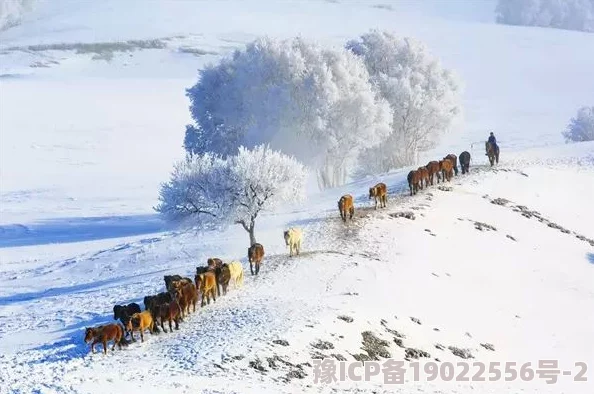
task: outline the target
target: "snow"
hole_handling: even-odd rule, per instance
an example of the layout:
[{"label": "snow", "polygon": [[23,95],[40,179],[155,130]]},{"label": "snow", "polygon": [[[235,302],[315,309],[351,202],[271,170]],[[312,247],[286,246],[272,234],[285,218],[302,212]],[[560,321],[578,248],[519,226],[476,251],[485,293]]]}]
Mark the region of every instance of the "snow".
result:
[{"label": "snow", "polygon": [[[390,2],[391,9],[362,2],[137,2],[60,0],[54,8],[45,0],[18,25],[0,34],[0,393],[190,392],[328,392],[332,388],[313,385],[311,367],[301,365],[305,379],[277,380],[299,367],[270,368],[266,359],[275,355],[295,365],[311,361],[312,353],[361,354],[361,332],[368,330],[389,342],[388,352],[401,361],[405,354],[385,327],[405,334],[403,345],[425,350],[442,361],[460,362],[446,347],[470,348],[477,361],[537,362],[541,358],[558,359],[560,368],[578,371],[573,362],[585,361],[594,366],[594,245],[594,209],[594,143],[563,144],[561,133],[578,107],[589,104],[593,87],[592,34],[548,29],[496,25],[493,21],[494,2],[451,2]],[[163,224],[151,208],[157,204],[159,185],[168,179],[174,161],[182,156],[184,127],[190,120],[185,89],[195,84],[198,69],[262,33],[281,38],[299,34],[340,46],[372,28],[385,28],[419,38],[464,80],[464,121],[422,160],[471,151],[471,175],[454,177],[451,191],[434,186],[410,198],[405,180],[408,169],[367,178],[318,195],[312,187],[305,203],[287,206],[259,218],[255,232],[267,253],[258,278],[248,274],[246,232],[238,226],[221,233],[182,233]],[[115,303],[142,302],[143,296],[163,291],[163,275],[174,274],[189,276],[212,255],[227,261],[240,259],[247,273],[244,288],[235,289],[182,322],[179,331],[154,335],[108,355],[92,354],[82,340],[84,327],[111,321]],[[562,375],[554,386],[539,382],[412,382],[394,388],[393,392],[552,392],[591,393],[594,387],[588,370],[589,382],[577,383]],[[28,45],[157,39],[164,39],[166,48],[113,53],[112,61],[92,59],[109,55],[109,46],[79,55],[74,50],[28,51],[7,49]],[[281,230],[294,225],[304,228],[303,255],[290,259]],[[500,164],[489,169],[482,147],[488,130],[494,130],[501,145]],[[356,197],[356,221],[342,224],[335,203],[347,191]],[[374,211],[366,190],[380,180],[389,186],[388,208]],[[318,351],[309,345],[319,339],[332,342],[335,349]],[[376,384],[346,385],[344,389],[390,390]],[[268,371],[260,373],[248,364],[259,358]],[[415,220],[388,214],[411,211]],[[491,203],[497,197],[511,201],[504,206]],[[518,204],[537,214],[513,211]],[[290,346],[272,344],[275,339],[286,339]],[[341,314],[354,318],[352,323],[337,319]],[[484,349],[480,344],[493,343],[495,351]],[[493,232],[475,222],[494,226]]]}]

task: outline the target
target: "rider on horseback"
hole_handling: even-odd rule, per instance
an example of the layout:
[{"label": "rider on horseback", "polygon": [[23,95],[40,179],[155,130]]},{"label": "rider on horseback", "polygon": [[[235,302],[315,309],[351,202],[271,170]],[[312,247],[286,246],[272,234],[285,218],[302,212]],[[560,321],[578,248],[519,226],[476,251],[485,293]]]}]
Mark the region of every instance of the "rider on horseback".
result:
[{"label": "rider on horseback", "polygon": [[[490,135],[487,142],[493,146],[495,152],[499,152],[499,148],[496,142],[496,139],[493,132],[490,132]],[[487,155],[488,155],[488,153],[484,154]]]}]

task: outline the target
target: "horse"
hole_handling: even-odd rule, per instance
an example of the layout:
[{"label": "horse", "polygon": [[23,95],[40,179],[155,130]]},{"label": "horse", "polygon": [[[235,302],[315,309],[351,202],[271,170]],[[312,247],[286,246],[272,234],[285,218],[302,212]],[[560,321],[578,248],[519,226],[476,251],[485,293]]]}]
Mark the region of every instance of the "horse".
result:
[{"label": "horse", "polygon": [[182,310],[177,300],[174,300],[169,303],[165,303],[160,305],[154,305],[151,311],[151,313],[156,326],[159,321],[163,332],[167,332],[164,327],[164,322],[168,321],[170,332],[173,332],[172,325],[172,321],[175,322],[175,329],[179,331],[179,322],[183,321],[182,316]]},{"label": "horse", "polygon": [[439,183],[440,177],[439,172],[440,170],[438,161],[430,161],[426,166],[428,173],[431,185],[434,185],[434,177],[436,174],[437,178],[437,183]]},{"label": "horse", "polygon": [[445,159],[443,160],[448,159],[452,162],[453,169],[456,176],[458,175],[458,169],[457,165],[458,161],[456,155],[452,154],[449,154],[443,158]]},{"label": "horse", "polygon": [[491,167],[492,166],[496,163],[498,164],[499,158],[499,148],[494,149],[493,144],[492,144],[487,141],[485,144],[486,151],[486,155],[488,156]]},{"label": "horse", "polygon": [[289,245],[290,253],[290,257],[292,257],[295,250],[297,256],[298,254],[299,256],[303,234],[301,229],[293,227],[283,232],[283,236],[287,247]]},{"label": "horse", "polygon": [[144,339],[143,333],[147,328],[152,335],[155,331],[155,326],[153,318],[150,310],[145,310],[145,311],[132,315],[128,323],[126,328],[130,331],[134,341],[133,331],[139,331],[141,338],[142,343]]},{"label": "horse", "polygon": [[441,171],[442,171],[442,177],[443,181],[447,180],[448,182],[450,181],[453,174],[453,164],[450,159],[444,159],[439,162]]},{"label": "horse", "polygon": [[95,345],[102,342],[104,350],[104,354],[107,354],[107,341],[113,341],[112,351],[115,351],[115,347],[117,343],[119,349],[129,344],[124,337],[124,329],[119,324],[115,323],[116,324],[109,324],[92,327],[85,327],[85,333],[84,342],[89,343],[92,339],[91,347],[92,353],[95,353]]},{"label": "horse", "polygon": [[204,307],[205,303],[205,297],[208,301],[209,305],[211,296],[216,303],[216,292],[215,288],[217,287],[216,278],[212,271],[208,271],[197,275],[196,274],[195,279],[196,287],[202,295],[201,307]]},{"label": "horse", "polygon": [[173,292],[175,291],[176,283],[192,283],[191,279],[186,277],[182,277],[178,275],[174,275],[170,276],[164,276],[165,284],[166,284],[166,288],[168,292]]},{"label": "horse", "polygon": [[223,266],[221,269],[220,282],[222,289],[223,295],[226,295],[228,286],[231,279],[231,273],[228,264],[223,264]]},{"label": "horse", "polygon": [[158,294],[151,296],[145,296],[143,302],[144,302],[145,310],[146,310],[150,311],[153,305],[158,305],[171,302],[173,298],[172,299],[172,294],[169,292],[162,292]]},{"label": "horse", "polygon": [[193,312],[197,311],[196,310],[196,304],[198,299],[197,286],[193,283],[179,283],[175,289],[176,299],[181,307],[182,313],[182,318],[190,313],[190,306],[194,307],[193,308]]},{"label": "horse", "polygon": [[230,279],[234,281],[235,287],[235,288],[243,286],[243,268],[242,264],[238,261],[233,261],[228,264],[228,266],[230,274]]},{"label": "horse", "polygon": [[113,307],[114,317],[113,315],[114,320],[120,319],[121,322],[125,327],[131,315],[141,312],[140,306],[136,303],[131,303],[127,305],[116,305]]},{"label": "horse", "polygon": [[219,258],[208,258],[207,260],[207,264],[208,268],[214,272],[216,278],[217,284],[216,291],[217,289],[217,296],[219,296],[219,298],[221,294],[220,287],[220,278],[221,270],[223,263],[223,261]]},{"label": "horse", "polygon": [[250,265],[250,270],[252,275],[254,275],[253,264],[255,264],[255,275],[258,275],[260,268],[261,262],[264,256],[264,249],[262,245],[258,243],[254,243],[248,250],[248,258]]},{"label": "horse", "polygon": [[469,171],[469,167],[471,156],[469,152],[467,151],[463,151],[459,156],[459,160],[462,172],[462,174],[468,173]]},{"label": "horse", "polygon": [[429,173],[426,167],[419,167],[417,170],[418,174],[419,172],[420,180],[420,186],[422,190],[423,188],[423,181],[425,181],[425,187],[428,187],[429,185]]},{"label": "horse", "polygon": [[348,214],[351,221],[354,214],[354,209],[353,198],[350,194],[346,194],[341,197],[338,202],[338,206],[340,214],[342,220],[346,223],[347,215]]},{"label": "horse", "polygon": [[418,171],[413,170],[408,173],[407,178],[407,179],[409,186],[410,191],[410,195],[416,194],[419,188],[420,176]]},{"label": "horse", "polygon": [[375,209],[377,209],[378,199],[380,200],[380,208],[382,208],[386,207],[387,195],[387,188],[385,184],[383,183],[378,183],[373,187],[369,189],[369,199],[374,198],[375,204]]}]

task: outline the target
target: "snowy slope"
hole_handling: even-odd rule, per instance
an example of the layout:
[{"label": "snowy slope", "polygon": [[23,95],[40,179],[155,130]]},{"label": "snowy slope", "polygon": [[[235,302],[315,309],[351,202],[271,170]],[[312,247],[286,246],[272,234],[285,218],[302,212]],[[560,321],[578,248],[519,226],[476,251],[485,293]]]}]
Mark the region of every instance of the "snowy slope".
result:
[{"label": "snowy slope", "polygon": [[[593,365],[594,287],[593,210],[589,209],[594,193],[594,144],[563,145],[560,132],[578,107],[592,100],[594,59],[594,36],[583,33],[496,25],[491,21],[494,2],[386,1],[376,4],[360,1],[237,1],[213,2],[40,0],[19,26],[0,32],[0,366],[0,393],[142,392],[286,392],[325,391],[311,383],[311,354],[361,354],[361,333],[368,330],[389,342],[388,353],[401,360],[405,350],[396,344],[394,330],[403,335],[403,346],[424,350],[442,361],[461,361],[447,347],[469,348],[477,360],[536,362],[540,358],[559,358],[562,369],[584,360]],[[434,187],[413,197],[406,196],[405,170],[359,181],[321,195],[312,189],[306,204],[263,215],[256,234],[268,253],[260,278],[250,278],[245,249],[248,236],[238,227],[221,234],[178,234],[153,215],[160,182],[167,179],[173,161],[181,156],[184,125],[190,121],[184,89],[196,82],[196,70],[261,34],[283,37],[299,34],[337,46],[373,27],[422,38],[465,83],[465,118],[425,160],[468,149],[473,155],[473,174],[453,179],[451,190]],[[246,284],[192,316],[173,334],[163,333],[109,355],[91,355],[82,340],[83,327],[110,321],[114,303],[141,302],[143,297],[163,290],[163,274],[189,275],[214,254],[226,260],[240,259],[247,271]],[[490,383],[409,382],[396,392],[553,392],[592,393],[592,381],[574,386],[567,376],[555,385]],[[289,225],[305,228],[304,255],[289,260],[280,232]],[[389,209],[373,212],[365,195],[369,185],[384,180],[390,187]],[[336,200],[345,191],[357,196],[357,221],[345,226],[337,220]],[[486,168],[482,145],[488,130],[494,130],[502,147],[501,162],[496,169]],[[321,350],[310,346],[318,339],[331,342],[335,349]],[[414,212],[414,221],[389,213]],[[491,203],[495,197],[508,199],[504,206]],[[270,342],[279,338],[290,342],[287,347]],[[253,369],[257,359],[267,371]],[[481,344],[493,343],[495,351],[486,350]],[[342,315],[352,317],[352,323],[337,318]]]},{"label": "snowy slope", "polygon": [[[388,209],[373,211],[365,194],[369,181],[344,187],[358,197],[356,220],[345,225],[337,217],[334,200],[342,191],[310,199],[305,210],[265,218],[258,239],[266,246],[267,254],[261,277],[251,277],[242,246],[245,234],[233,230],[220,237],[166,234],[47,263],[10,264],[2,269],[0,329],[4,379],[15,392],[26,392],[42,386],[57,392],[110,392],[128,387],[148,392],[189,391],[197,387],[215,389],[219,392],[297,392],[312,384],[311,356],[339,354],[349,359],[361,352],[361,333],[367,330],[388,341],[387,350],[391,356],[402,360],[405,349],[394,344],[395,330],[402,336],[403,346],[423,350],[442,361],[462,361],[448,350],[449,345],[471,350],[475,361],[504,361],[533,362],[548,358],[558,359],[562,368],[575,370],[574,361],[592,362],[594,313],[593,272],[594,240],[592,209],[576,209],[594,196],[592,144],[582,144],[583,151],[573,148],[573,159],[583,164],[568,166],[562,152],[546,150],[547,157],[558,157],[557,162],[524,164],[518,159],[494,169],[475,165],[470,176],[459,176],[449,184],[431,187],[413,197],[407,196],[402,172],[383,177],[391,190]],[[148,336],[146,342],[106,356],[89,354],[81,339],[83,327],[111,320],[111,306],[118,302],[140,302],[143,296],[163,290],[163,274],[190,275],[196,266],[215,253],[225,259],[241,259],[248,273],[243,289],[234,289],[181,324],[179,332]],[[514,392],[521,388],[528,392],[556,392],[563,386],[573,393],[592,392],[592,382],[575,386],[566,376],[553,386],[531,382],[491,382],[469,385],[439,382],[413,382],[411,375],[402,391],[418,386],[424,392],[442,392],[449,387],[457,392]],[[296,223],[303,227],[307,236],[303,255],[290,260],[280,236],[281,227]],[[513,210],[519,204],[537,212],[546,223]],[[310,345],[318,340],[329,341],[334,349],[320,351]],[[561,190],[573,189],[575,193],[560,195],[546,185],[552,181]],[[261,361],[266,371],[256,372],[250,362]],[[285,380],[297,368],[308,375]],[[413,212],[415,219],[391,216],[400,212]],[[496,198],[509,199],[505,206],[491,203]],[[278,339],[288,340],[288,348],[271,342]],[[567,234],[547,224],[552,222],[571,232]],[[494,352],[483,348],[480,344],[493,344]],[[275,369],[269,366],[267,359],[277,360]],[[352,317],[352,322],[341,321],[338,316]],[[279,359],[302,368],[280,364]]]}]

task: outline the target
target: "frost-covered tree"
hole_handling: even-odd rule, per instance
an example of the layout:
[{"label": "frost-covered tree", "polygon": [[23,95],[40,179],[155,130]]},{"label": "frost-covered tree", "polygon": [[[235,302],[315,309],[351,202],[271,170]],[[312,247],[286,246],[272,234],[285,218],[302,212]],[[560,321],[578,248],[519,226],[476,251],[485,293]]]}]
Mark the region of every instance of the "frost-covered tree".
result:
[{"label": "frost-covered tree", "polygon": [[5,30],[11,27],[18,25],[21,21],[24,15],[25,14],[33,10],[37,0],[0,0],[0,31]]},{"label": "frost-covered tree", "polygon": [[159,204],[155,209],[172,222],[195,225],[202,229],[224,229],[233,224],[239,224],[249,233],[250,245],[256,242],[255,232],[256,220],[262,211],[273,209],[282,203],[300,201],[305,197],[306,168],[294,158],[273,150],[267,146],[259,145],[250,150],[242,146],[238,148],[238,153],[232,156],[228,155],[224,160],[221,156],[210,153],[193,155],[175,165],[170,181],[162,185]]},{"label": "frost-covered tree", "polygon": [[594,106],[590,107],[584,106],[579,109],[576,117],[572,118],[566,130],[562,134],[566,141],[567,142],[573,142],[594,141]]},{"label": "frost-covered tree", "polygon": [[241,145],[249,147],[265,143],[295,157],[316,170],[320,187],[333,187],[345,182],[349,170],[355,166],[359,152],[378,143],[389,133],[391,116],[388,103],[378,98],[370,82],[366,68],[356,56],[344,49],[330,50],[299,38],[280,40],[261,38],[247,45],[245,50],[237,50],[232,57],[223,59],[219,64],[207,67],[200,72],[200,81],[186,92],[191,102],[190,111],[196,125],[187,125],[184,146],[189,153],[196,154],[212,151],[224,156],[231,154]]},{"label": "frost-covered tree", "polygon": [[439,61],[429,53],[425,45],[413,38],[397,37],[387,32],[373,31],[347,43],[346,48],[362,58],[368,70],[372,84],[377,87],[382,97],[389,102],[393,114],[391,133],[383,140],[381,145],[369,148],[362,154],[367,159],[362,162],[363,172],[374,173],[404,166],[415,164],[419,153],[434,147],[441,132],[447,130],[460,111],[459,84],[450,71],[441,67]]},{"label": "frost-covered tree", "polygon": [[159,204],[155,209],[169,221],[195,225],[207,230],[225,227],[227,219],[233,207],[232,195],[225,192],[230,187],[226,184],[232,177],[232,173],[227,161],[218,156],[211,153],[206,153],[202,155],[194,155],[174,164],[174,169],[168,182],[161,185]]},{"label": "frost-covered tree", "polygon": [[589,32],[594,32],[594,0],[499,0],[496,9],[496,21],[503,24],[516,25],[548,27]]}]

